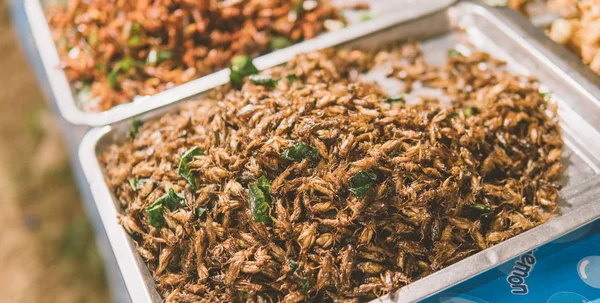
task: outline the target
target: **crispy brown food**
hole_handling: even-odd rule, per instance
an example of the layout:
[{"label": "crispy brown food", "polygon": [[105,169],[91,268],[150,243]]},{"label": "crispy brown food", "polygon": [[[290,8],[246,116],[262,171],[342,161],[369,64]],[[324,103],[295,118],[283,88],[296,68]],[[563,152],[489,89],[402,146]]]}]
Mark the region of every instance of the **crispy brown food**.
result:
[{"label": "crispy brown food", "polygon": [[534,2],[531,0],[509,0],[508,3],[509,7],[510,7],[515,10],[519,11],[526,14],[527,13],[526,6],[529,3]]},{"label": "crispy brown food", "polygon": [[565,11],[561,11],[564,17],[553,22],[548,34],[550,38],[557,42],[567,46],[580,57],[585,64],[590,66],[593,71],[600,75],[600,0],[583,0],[581,1],[570,1],[572,9]]},{"label": "crispy brown food", "polygon": [[[556,42],[565,45],[582,59],[583,63],[587,65],[595,72],[600,75],[600,0],[548,0],[546,4],[550,11],[559,12],[562,17],[555,20],[547,31],[548,36]],[[526,6],[531,0],[510,0],[510,7],[527,15]]]},{"label": "crispy brown food", "polygon": [[558,12],[565,18],[572,18],[578,16],[578,2],[584,2],[588,0],[581,1],[577,0],[509,0],[508,5],[513,9],[525,14],[525,15],[529,15],[528,9],[528,5],[533,4],[538,4],[545,5],[549,11]]},{"label": "crispy brown food", "polygon": [[[241,90],[221,89],[208,95],[204,100],[183,104],[178,110],[143,125],[133,139],[107,148],[100,157],[106,171],[106,179],[124,209],[119,221],[132,236],[167,302],[299,302],[364,301],[383,295],[544,222],[558,213],[556,180],[561,171],[562,142],[555,105],[543,99],[535,80],[505,73],[502,63],[481,52],[465,57],[454,51],[447,64],[438,68],[426,64],[418,45],[409,44],[373,55],[357,51],[331,50],[300,55],[286,65],[262,73],[281,80],[273,88],[246,82]],[[358,74],[384,66],[389,78],[405,82],[406,98],[389,97],[375,84],[357,81]],[[149,225],[148,207],[171,190],[186,202],[163,212],[164,224],[159,229]],[[189,161],[193,184],[178,174],[179,158],[195,147],[205,152]],[[289,149],[301,142],[315,152],[295,162]],[[418,96],[417,89],[422,86],[443,91],[443,97]],[[267,199],[267,216],[261,217],[258,203]],[[145,185],[134,185],[147,177]],[[265,176],[271,187],[263,186]]]},{"label": "crispy brown food", "polygon": [[48,12],[53,38],[57,44],[63,67],[70,81],[78,92],[79,100],[84,109],[92,111],[104,111],[119,104],[131,102],[136,96],[153,95],[161,91],[229,66],[230,59],[236,55],[247,55],[256,56],[284,46],[314,37],[324,30],[324,22],[329,19],[342,22],[342,15],[328,1],[280,0],[243,0],[221,1],[160,0],[156,1],[142,0],[129,1],[119,0],[72,0],[67,6],[53,5]]}]

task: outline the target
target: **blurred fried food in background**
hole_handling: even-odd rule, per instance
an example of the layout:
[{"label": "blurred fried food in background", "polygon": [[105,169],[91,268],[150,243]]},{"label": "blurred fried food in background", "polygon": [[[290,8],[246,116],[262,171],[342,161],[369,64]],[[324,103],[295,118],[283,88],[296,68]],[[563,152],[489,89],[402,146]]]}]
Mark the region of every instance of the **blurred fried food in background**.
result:
[{"label": "blurred fried food in background", "polygon": [[565,45],[581,58],[584,63],[589,66],[595,72],[600,74],[600,0],[550,0],[546,1],[536,0],[509,0],[508,4],[511,8],[529,16],[528,5],[535,3],[541,3],[547,5],[548,11],[557,12],[561,15],[561,18],[555,20],[547,31],[550,38],[556,42]]},{"label": "blurred fried food in background", "polygon": [[580,56],[585,64],[589,65],[594,72],[600,73],[600,0],[587,0],[577,1],[573,0],[569,1],[561,0],[556,0],[555,6],[562,2],[564,9],[560,10],[564,17],[554,21],[548,33],[551,39],[568,47],[579,56]]}]

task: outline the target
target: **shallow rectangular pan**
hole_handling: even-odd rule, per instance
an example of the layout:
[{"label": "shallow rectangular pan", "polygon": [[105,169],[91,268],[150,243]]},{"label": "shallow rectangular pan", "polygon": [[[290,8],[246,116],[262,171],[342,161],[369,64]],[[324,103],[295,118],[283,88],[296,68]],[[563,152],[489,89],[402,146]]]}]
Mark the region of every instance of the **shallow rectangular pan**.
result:
[{"label": "shallow rectangular pan", "polygon": [[[86,112],[78,106],[77,98],[63,70],[59,68],[60,60],[58,52],[52,39],[51,32],[44,11],[47,4],[58,0],[25,0],[24,5],[30,27],[54,98],[61,114],[71,124],[95,126],[107,125],[180,100],[210,88],[217,84],[227,83],[229,71],[226,69],[204,76],[192,81],[164,91],[155,95],[137,98],[130,103],[119,105],[109,110],[101,112]],[[404,20],[418,16],[449,5],[456,0],[425,0],[417,2],[410,0],[369,0],[375,19],[355,24],[338,31],[322,34],[317,38],[295,45],[306,50],[332,46],[396,24]],[[255,60],[255,64],[259,69],[272,66],[272,62],[261,57]],[[349,12],[348,20],[352,21],[358,19]],[[345,0],[336,0],[333,2],[343,4]]]},{"label": "shallow rectangular pan", "polygon": [[[595,96],[600,96],[596,77],[580,72],[586,70],[579,60],[561,47],[553,43],[523,17],[507,9],[487,8],[471,2],[460,2],[454,6],[431,14],[407,21],[388,29],[340,45],[339,47],[372,48],[396,41],[416,40],[421,41],[427,60],[434,64],[444,62],[448,48],[462,48],[469,44],[473,48],[491,52],[494,56],[506,60],[509,68],[517,73],[536,75],[545,87],[553,91],[553,99],[558,103],[565,143],[563,158],[565,169],[561,194],[561,215],[540,226],[470,257],[400,289],[398,293],[381,298],[387,302],[414,302],[426,297],[483,272],[600,217],[600,205],[596,202],[600,197],[600,156],[597,152],[600,148],[600,102]],[[80,160],[123,276],[133,302],[162,302],[150,273],[135,250],[135,245],[117,221],[116,215],[121,211],[112,192],[105,183],[103,171],[98,162],[98,155],[109,145],[123,140],[133,119],[129,119],[113,125],[91,130],[82,141],[79,153]],[[291,47],[289,51],[271,54],[268,59],[277,62],[288,61],[295,53],[305,49]],[[137,119],[152,120],[173,109],[178,104],[173,104],[162,109],[140,115]]]}]

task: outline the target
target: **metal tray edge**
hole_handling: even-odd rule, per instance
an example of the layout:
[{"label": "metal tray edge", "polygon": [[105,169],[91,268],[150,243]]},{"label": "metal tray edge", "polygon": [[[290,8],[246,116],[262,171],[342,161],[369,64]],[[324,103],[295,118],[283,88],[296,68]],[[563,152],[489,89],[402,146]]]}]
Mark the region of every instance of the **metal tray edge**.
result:
[{"label": "metal tray edge", "polygon": [[119,212],[117,206],[109,201],[113,201],[111,193],[102,177],[103,175],[100,165],[96,157],[95,146],[97,142],[100,138],[111,130],[110,126],[104,127],[94,128],[85,135],[81,143],[78,154],[85,176],[88,181],[94,201],[99,213],[102,224],[106,232],[112,251],[115,255],[116,260],[130,297],[133,302],[161,302],[162,300],[160,296],[155,289],[150,290],[147,286],[155,283],[146,267],[139,266],[144,263],[136,252],[135,245],[128,235],[118,222],[117,215]]}]

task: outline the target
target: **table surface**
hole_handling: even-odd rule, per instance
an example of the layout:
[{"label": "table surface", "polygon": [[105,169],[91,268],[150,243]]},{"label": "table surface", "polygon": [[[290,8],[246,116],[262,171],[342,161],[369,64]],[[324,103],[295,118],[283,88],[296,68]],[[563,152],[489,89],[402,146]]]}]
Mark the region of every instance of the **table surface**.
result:
[{"label": "table surface", "polygon": [[[447,302],[452,303],[523,302],[570,303],[600,302],[600,219],[565,236],[451,288],[423,301],[425,303]],[[111,291],[116,302],[130,302],[126,289],[97,210],[77,157],[79,143],[89,128],[81,126],[74,126],[59,118],[68,147],[72,167],[82,196],[82,200],[95,232],[98,246],[105,265]],[[24,13],[23,0],[11,0],[13,22],[23,48],[38,79],[41,87],[56,115],[60,117],[54,101]]]}]

